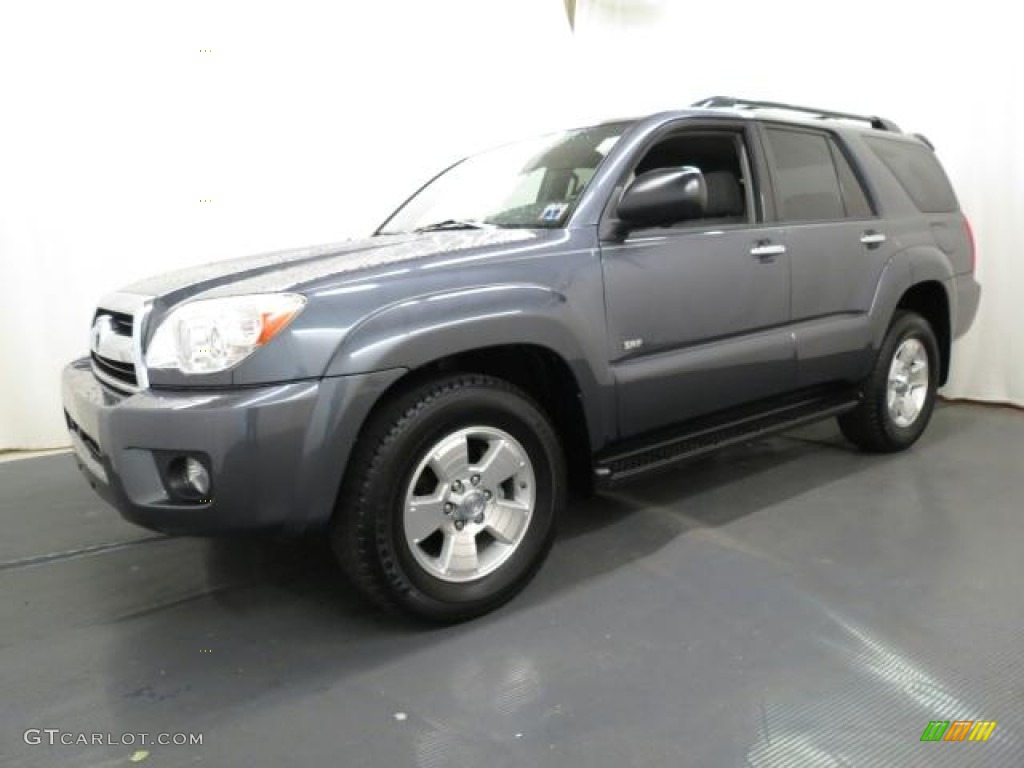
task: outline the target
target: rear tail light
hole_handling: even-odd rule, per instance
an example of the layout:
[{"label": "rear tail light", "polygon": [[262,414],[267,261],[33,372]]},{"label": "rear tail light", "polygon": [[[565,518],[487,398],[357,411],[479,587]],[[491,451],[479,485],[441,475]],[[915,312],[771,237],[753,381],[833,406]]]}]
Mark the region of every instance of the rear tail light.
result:
[{"label": "rear tail light", "polygon": [[965,215],[963,219],[965,231],[968,239],[970,255],[970,271],[975,272],[977,257],[976,243],[973,231],[970,223]]}]

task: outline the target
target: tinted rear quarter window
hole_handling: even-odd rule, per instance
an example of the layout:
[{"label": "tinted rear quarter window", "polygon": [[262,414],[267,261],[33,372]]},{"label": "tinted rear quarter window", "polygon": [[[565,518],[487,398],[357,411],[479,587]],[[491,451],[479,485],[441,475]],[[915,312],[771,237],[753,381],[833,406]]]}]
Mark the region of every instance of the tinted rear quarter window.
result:
[{"label": "tinted rear quarter window", "polygon": [[958,203],[949,181],[932,150],[918,142],[898,141],[867,135],[863,140],[894,176],[918,209],[925,213],[945,213],[958,211]]}]

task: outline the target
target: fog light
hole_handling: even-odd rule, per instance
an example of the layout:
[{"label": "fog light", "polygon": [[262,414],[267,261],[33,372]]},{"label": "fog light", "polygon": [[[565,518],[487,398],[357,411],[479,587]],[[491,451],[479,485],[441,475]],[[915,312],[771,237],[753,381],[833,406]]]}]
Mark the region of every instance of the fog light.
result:
[{"label": "fog light", "polygon": [[199,460],[192,458],[186,458],[185,463],[185,478],[188,486],[202,496],[206,496],[210,488],[210,478],[206,469]]}]

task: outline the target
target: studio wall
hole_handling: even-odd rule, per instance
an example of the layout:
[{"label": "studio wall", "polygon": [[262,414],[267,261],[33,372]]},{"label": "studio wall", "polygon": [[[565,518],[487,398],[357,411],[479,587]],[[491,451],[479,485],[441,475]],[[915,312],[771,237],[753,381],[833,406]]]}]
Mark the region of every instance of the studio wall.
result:
[{"label": "studio wall", "polygon": [[946,10],[925,3],[860,2],[852,14],[823,13],[820,5],[784,0],[770,5],[746,1],[723,15],[721,6],[646,0],[397,1],[378,3],[208,1],[162,5],[135,2],[44,0],[0,10],[0,102],[4,109],[0,162],[0,449],[65,445],[57,385],[61,364],[85,352],[89,319],[100,295],[148,274],[222,258],[367,234],[416,184],[468,151],[544,129],[685,105],[704,96],[725,93],[882,114],[933,139],[976,229],[984,300],[972,333],[960,342],[947,395],[1024,404],[1024,336],[1021,307],[1024,273],[1016,250],[1024,235],[1024,162],[1019,63],[1012,55],[1011,26],[996,2]]},{"label": "studio wall", "polygon": [[566,71],[572,39],[563,4],[551,0],[396,2],[246,2],[215,0],[176,2],[38,0],[33,3],[6,3],[0,11],[0,330],[0,449],[66,445],[60,404],[59,374],[62,364],[87,352],[88,328],[98,298],[145,275],[224,258],[338,240],[367,234],[420,183],[470,150],[563,124],[568,119],[562,89],[549,83],[551,71]]}]

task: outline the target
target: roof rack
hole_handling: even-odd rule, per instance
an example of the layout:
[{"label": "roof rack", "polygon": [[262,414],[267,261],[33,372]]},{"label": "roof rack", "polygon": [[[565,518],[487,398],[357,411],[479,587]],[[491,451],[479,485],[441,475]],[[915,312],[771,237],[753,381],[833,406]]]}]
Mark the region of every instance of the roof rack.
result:
[{"label": "roof rack", "polygon": [[723,96],[715,96],[696,102],[692,106],[698,108],[727,108],[743,110],[748,109],[771,109],[802,113],[810,115],[820,119],[836,119],[856,121],[867,123],[874,129],[899,133],[900,129],[893,121],[877,116],[868,116],[839,112],[775,102],[750,100]]}]

